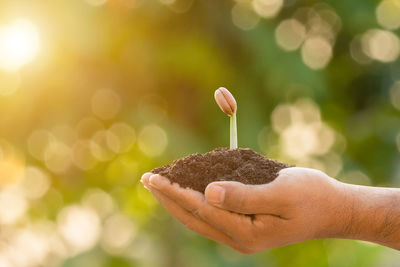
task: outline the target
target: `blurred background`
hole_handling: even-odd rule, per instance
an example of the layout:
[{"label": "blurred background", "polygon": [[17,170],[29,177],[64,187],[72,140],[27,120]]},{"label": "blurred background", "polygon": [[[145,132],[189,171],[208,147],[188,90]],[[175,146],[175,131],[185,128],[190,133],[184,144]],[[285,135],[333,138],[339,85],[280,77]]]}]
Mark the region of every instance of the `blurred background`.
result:
[{"label": "blurred background", "polygon": [[0,5],[0,267],[51,266],[194,266],[398,266],[400,256],[396,251],[365,242],[338,240],[315,240],[251,255],[242,255],[227,247],[205,239],[187,230],[168,215],[139,182],[142,173],[191,153],[208,151],[229,144],[229,121],[214,102],[213,91],[223,85],[235,95],[238,102],[239,147],[249,147],[268,157],[305,167],[317,168],[345,182],[378,186],[400,186],[400,29],[400,0],[339,0],[325,1],[303,0],[91,0],[45,1],[1,0]]}]

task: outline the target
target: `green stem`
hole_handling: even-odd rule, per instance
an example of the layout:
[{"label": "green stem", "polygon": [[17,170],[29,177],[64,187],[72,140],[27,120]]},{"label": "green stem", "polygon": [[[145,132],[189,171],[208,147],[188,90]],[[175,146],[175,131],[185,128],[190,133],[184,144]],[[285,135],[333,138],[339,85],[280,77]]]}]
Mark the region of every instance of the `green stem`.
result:
[{"label": "green stem", "polygon": [[230,118],[230,149],[236,149],[238,148],[237,135],[237,126],[236,113],[233,113],[232,117],[231,115]]}]

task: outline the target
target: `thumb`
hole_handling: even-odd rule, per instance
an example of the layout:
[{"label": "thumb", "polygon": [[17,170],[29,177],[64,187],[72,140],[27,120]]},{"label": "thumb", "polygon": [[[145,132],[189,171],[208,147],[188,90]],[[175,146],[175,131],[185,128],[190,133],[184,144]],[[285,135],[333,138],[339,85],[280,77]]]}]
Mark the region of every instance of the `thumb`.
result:
[{"label": "thumb", "polygon": [[247,185],[239,182],[227,181],[215,182],[209,184],[206,188],[205,193],[205,197],[208,203],[217,207],[231,211],[244,214],[277,214],[279,213],[283,196],[270,184],[254,185]]}]

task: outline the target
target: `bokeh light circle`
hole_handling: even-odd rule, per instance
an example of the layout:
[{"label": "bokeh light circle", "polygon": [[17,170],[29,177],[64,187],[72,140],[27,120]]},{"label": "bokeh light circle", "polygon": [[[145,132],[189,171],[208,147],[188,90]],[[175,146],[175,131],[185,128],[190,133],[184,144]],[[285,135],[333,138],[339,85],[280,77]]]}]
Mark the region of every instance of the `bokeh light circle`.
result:
[{"label": "bokeh light circle", "polygon": [[91,101],[91,105],[93,114],[97,116],[99,118],[104,120],[108,120],[114,118],[120,110],[121,102],[120,96],[113,90],[107,89],[104,89],[97,91],[93,96]]},{"label": "bokeh light circle", "polygon": [[400,53],[400,41],[398,37],[392,32],[378,29],[373,29],[366,32],[362,37],[362,46],[363,52],[367,55],[372,59],[386,63],[395,61],[398,57]]},{"label": "bokeh light circle", "polygon": [[32,166],[25,167],[25,171],[24,176],[19,185],[23,191],[26,198],[31,199],[38,199],[42,197],[50,188],[51,183],[49,175],[45,171],[40,168]]},{"label": "bokeh light circle", "polygon": [[264,18],[272,18],[276,16],[279,12],[283,6],[283,0],[253,0],[252,3],[255,12],[260,16]]},{"label": "bokeh light circle", "polygon": [[58,215],[57,220],[58,228],[59,232],[63,238],[69,245],[72,251],[77,252],[82,252],[91,248],[96,244],[99,239],[101,229],[100,220],[96,212],[89,208],[77,205],[73,205],[65,207]]},{"label": "bokeh light circle", "polygon": [[306,65],[312,69],[317,70],[323,69],[327,66],[331,59],[333,55],[332,46],[327,40],[321,37],[309,37],[302,46],[301,53],[303,61]]},{"label": "bokeh light circle", "polygon": [[244,3],[240,2],[235,4],[231,11],[232,19],[233,24],[239,28],[243,30],[250,30],[254,28],[259,23],[260,19],[260,18],[254,11],[251,6],[247,3]]},{"label": "bokeh light circle", "polygon": [[128,218],[122,214],[114,214],[105,221],[104,225],[104,229],[101,242],[103,248],[107,251],[111,253],[118,253],[123,251],[131,242],[136,232],[136,225]]},{"label": "bokeh light circle", "polygon": [[149,156],[158,156],[162,154],[166,148],[168,143],[168,138],[166,133],[160,126],[153,124],[145,126],[140,132],[138,139],[138,144],[141,151],[145,154]]},{"label": "bokeh light circle", "polygon": [[400,26],[400,1],[398,0],[383,0],[385,1],[381,1],[376,10],[376,15],[378,23],[383,27],[390,30],[394,30],[399,28]]},{"label": "bokeh light circle", "polygon": [[303,42],[306,35],[306,29],[304,25],[295,19],[288,19],[281,22],[277,28],[275,32],[276,41],[281,48],[287,51],[293,51],[298,49]]}]

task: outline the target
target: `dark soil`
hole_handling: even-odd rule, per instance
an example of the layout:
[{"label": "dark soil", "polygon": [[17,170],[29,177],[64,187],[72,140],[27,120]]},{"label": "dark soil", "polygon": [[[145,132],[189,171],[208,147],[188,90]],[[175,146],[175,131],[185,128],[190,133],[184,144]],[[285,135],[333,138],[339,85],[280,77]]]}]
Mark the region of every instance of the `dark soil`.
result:
[{"label": "dark soil", "polygon": [[280,170],[291,166],[267,158],[248,148],[244,149],[241,148],[232,150],[227,148],[218,148],[210,152],[203,154],[196,153],[180,159],[175,160],[172,164],[153,169],[151,173],[159,174],[168,178],[170,181],[178,183],[182,187],[187,188],[191,188],[200,192],[204,193],[206,186],[210,183],[216,181],[237,181],[246,184],[264,184],[273,181],[277,176]]}]

